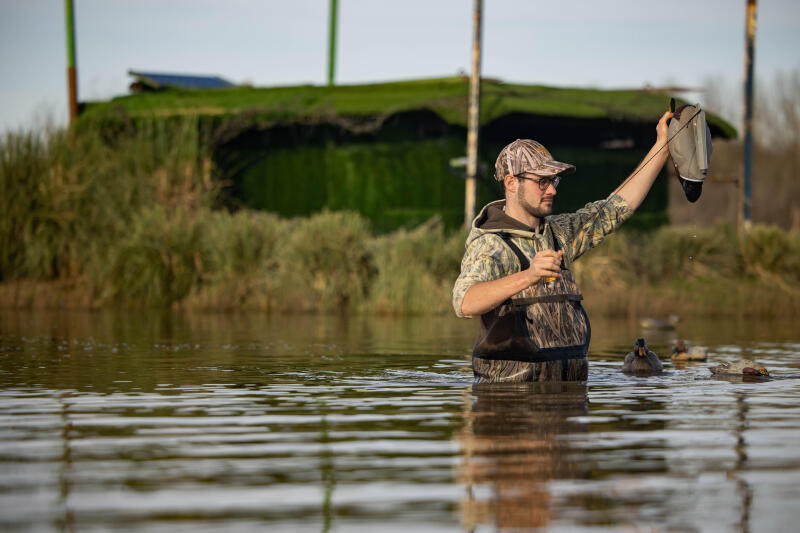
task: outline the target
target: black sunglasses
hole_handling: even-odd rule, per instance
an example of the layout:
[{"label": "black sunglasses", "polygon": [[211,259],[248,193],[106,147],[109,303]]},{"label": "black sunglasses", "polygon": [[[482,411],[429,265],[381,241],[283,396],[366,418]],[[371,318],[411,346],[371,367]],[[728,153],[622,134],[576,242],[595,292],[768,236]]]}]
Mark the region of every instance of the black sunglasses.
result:
[{"label": "black sunglasses", "polygon": [[513,176],[519,179],[528,180],[532,181],[538,185],[539,189],[543,192],[547,190],[552,183],[554,188],[557,188],[562,177],[558,175],[551,177],[545,177],[536,179],[520,175],[515,175]]}]

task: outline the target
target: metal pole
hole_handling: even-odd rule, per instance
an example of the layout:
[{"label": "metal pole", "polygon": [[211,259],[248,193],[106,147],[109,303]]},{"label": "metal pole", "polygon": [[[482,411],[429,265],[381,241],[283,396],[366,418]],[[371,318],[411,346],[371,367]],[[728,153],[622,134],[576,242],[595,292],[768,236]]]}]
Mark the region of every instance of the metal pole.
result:
[{"label": "metal pole", "polygon": [[68,97],[68,101],[70,124],[76,119],[78,113],[77,96],[77,80],[75,64],[75,54],[74,21],[74,13],[72,0],[65,0],[66,31],[67,45],[67,59]]},{"label": "metal pole", "polygon": [[754,55],[756,24],[756,0],[746,0],[746,34],[744,100],[744,117],[743,121],[744,143],[744,160],[741,193],[741,212],[740,231],[749,229],[751,222],[751,179],[752,157],[752,125],[754,82]]},{"label": "metal pole", "polygon": [[331,0],[330,7],[329,47],[328,68],[328,85],[333,87],[334,83],[335,71],[336,49],[337,16],[337,0]]},{"label": "metal pole", "polygon": [[478,152],[480,109],[480,81],[481,23],[482,0],[474,0],[473,30],[472,68],[470,84],[468,111],[467,155],[465,201],[465,228],[469,228],[475,215],[476,199],[476,180],[478,169]]}]

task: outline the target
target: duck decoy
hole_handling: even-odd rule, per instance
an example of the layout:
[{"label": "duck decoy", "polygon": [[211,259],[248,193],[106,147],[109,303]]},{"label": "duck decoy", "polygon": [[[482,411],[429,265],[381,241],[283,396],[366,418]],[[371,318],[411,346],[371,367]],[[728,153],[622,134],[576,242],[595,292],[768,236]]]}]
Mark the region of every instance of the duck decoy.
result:
[{"label": "duck decoy", "polygon": [[709,368],[712,374],[721,375],[733,375],[744,376],[748,375],[755,376],[769,376],[768,370],[762,365],[754,361],[742,358],[736,360],[720,364],[720,365]]},{"label": "duck decoy", "polygon": [[646,347],[645,338],[638,338],[633,351],[627,354],[624,361],[622,371],[626,373],[641,374],[647,374],[658,373],[663,370],[663,366],[657,355]]},{"label": "duck decoy", "polygon": [[672,350],[671,359],[675,361],[704,361],[707,357],[707,348],[700,346],[692,346],[687,349],[686,345],[682,339],[677,339]]}]

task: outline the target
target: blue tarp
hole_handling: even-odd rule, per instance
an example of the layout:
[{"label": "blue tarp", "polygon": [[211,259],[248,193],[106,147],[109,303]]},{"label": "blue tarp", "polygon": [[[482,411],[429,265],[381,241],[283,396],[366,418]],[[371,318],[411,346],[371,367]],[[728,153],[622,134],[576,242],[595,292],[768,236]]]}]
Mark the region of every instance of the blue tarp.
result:
[{"label": "blue tarp", "polygon": [[178,74],[145,72],[129,71],[129,74],[137,78],[137,80],[146,85],[156,88],[170,87],[184,89],[206,89],[225,88],[233,86],[233,84],[219,77],[215,76],[184,75]]}]

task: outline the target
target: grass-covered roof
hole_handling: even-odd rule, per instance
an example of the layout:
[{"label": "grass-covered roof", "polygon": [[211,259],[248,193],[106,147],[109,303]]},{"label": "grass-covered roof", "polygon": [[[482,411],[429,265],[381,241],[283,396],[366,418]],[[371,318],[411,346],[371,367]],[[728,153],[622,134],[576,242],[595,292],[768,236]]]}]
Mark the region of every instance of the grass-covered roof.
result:
[{"label": "grass-covered roof", "polygon": [[[122,109],[129,117],[198,115],[209,117],[247,116],[252,122],[264,125],[297,122],[324,122],[352,118],[358,120],[380,119],[398,113],[423,110],[433,111],[447,123],[466,127],[469,79],[462,77],[444,78],[358,85],[320,86],[307,85],[265,88],[243,87],[209,90],[169,90],[141,93],[115,98],[107,102],[85,104],[82,114],[83,119],[102,116],[112,110]],[[563,88],[505,83],[495,80],[484,79],[482,83],[481,125],[506,115],[516,113],[555,117],[653,123],[666,109],[666,95],[639,90],[610,90]],[[737,134],[732,126],[713,114],[708,114],[709,123],[727,138]]]}]

